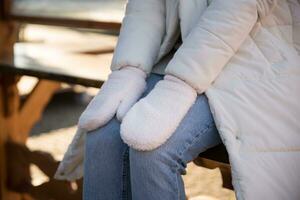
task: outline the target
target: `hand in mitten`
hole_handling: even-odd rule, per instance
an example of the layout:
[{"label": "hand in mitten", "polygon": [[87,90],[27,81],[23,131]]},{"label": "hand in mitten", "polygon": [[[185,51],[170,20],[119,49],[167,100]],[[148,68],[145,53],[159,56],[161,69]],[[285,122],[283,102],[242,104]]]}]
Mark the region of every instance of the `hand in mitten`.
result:
[{"label": "hand in mitten", "polygon": [[139,69],[134,67],[125,67],[119,70],[114,71],[110,74],[108,80],[104,83],[99,92],[93,99],[89,104],[86,109],[82,114],[79,120],[78,126],[82,129],[89,131],[96,129],[106,124],[116,114],[117,118],[121,121],[124,116],[129,109],[133,106],[143,93],[146,87],[146,73]]},{"label": "hand in mitten", "polygon": [[131,67],[126,67],[122,69],[111,73],[108,79],[101,88],[99,92],[90,103],[79,119],[78,128],[76,133],[62,161],[59,166],[55,175],[56,180],[57,179],[73,181],[83,176],[83,162],[85,138],[86,132],[93,130],[104,125],[116,114],[118,119],[121,121],[125,114],[140,97],[146,88],[146,84],[145,80],[146,76],[145,72],[137,68]]},{"label": "hand in mitten", "polygon": [[142,150],[153,150],[161,145],[170,137],[195,101],[197,96],[196,90],[183,81],[171,75],[166,75],[163,80],[159,81],[151,92],[144,98],[139,101],[128,111],[123,120],[121,126],[121,136],[124,142],[135,149]]}]

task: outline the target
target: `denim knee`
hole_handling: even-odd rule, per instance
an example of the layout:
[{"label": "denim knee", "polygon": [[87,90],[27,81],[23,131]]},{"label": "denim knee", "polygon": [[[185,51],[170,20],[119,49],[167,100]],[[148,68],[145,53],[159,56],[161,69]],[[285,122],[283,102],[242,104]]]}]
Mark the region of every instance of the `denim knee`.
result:
[{"label": "denim knee", "polygon": [[93,157],[99,155],[99,153],[103,153],[108,151],[112,151],[117,150],[124,147],[124,143],[121,139],[119,131],[119,123],[116,119],[112,119],[108,124],[103,127],[99,128],[88,133],[87,132],[86,143],[86,156],[91,157]]},{"label": "denim knee", "polygon": [[130,165],[136,169],[133,170],[141,170],[145,172],[143,173],[151,172],[153,168],[159,169],[163,168],[167,168],[172,170],[173,172],[177,172],[184,173],[186,165],[187,164],[182,162],[182,161],[176,153],[172,153],[162,146],[161,147],[151,151],[141,151],[130,148],[129,153],[130,161]]}]

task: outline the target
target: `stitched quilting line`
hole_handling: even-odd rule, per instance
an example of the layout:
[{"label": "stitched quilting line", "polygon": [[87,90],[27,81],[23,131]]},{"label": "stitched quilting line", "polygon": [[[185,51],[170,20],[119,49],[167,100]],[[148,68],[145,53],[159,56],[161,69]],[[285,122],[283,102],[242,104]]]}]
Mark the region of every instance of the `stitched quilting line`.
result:
[{"label": "stitched quilting line", "polygon": [[[253,35],[249,35],[249,38],[251,41],[255,46],[261,56],[263,56],[264,60],[272,67],[272,63],[273,64],[266,55],[265,52],[263,52],[259,44],[258,43],[262,44],[260,43],[262,42],[259,42],[256,38],[257,33],[259,32],[266,31],[268,34],[269,32],[269,30],[263,26],[262,22],[260,21],[258,21],[257,24],[261,24],[260,25],[255,32],[256,33],[252,36]],[[280,52],[277,50],[280,55],[282,58],[283,61],[283,58]],[[272,39],[273,46],[274,44],[275,45],[273,41]],[[274,47],[274,49],[276,49],[275,46]],[[272,35],[271,32],[270,34]],[[262,34],[261,32],[260,34]]]},{"label": "stitched quilting line", "polygon": [[[236,52],[238,49],[239,48],[235,49],[228,43],[228,42],[223,39],[217,34],[209,30],[202,26],[199,26],[199,28],[205,31],[213,36],[222,42],[226,46],[231,49],[233,53],[237,53]],[[256,23],[254,23],[254,24],[248,27],[248,29],[249,29],[247,33],[244,33],[243,37],[245,41],[247,34],[248,36],[248,34],[252,29]],[[255,18],[257,18],[257,14],[254,18],[253,16],[253,20]]]},{"label": "stitched quilting line", "polygon": [[236,52],[232,46],[230,45],[219,36],[218,35],[203,27],[199,26],[199,28],[210,34],[212,36],[223,43],[224,45],[225,46],[229,48],[232,52],[233,53],[235,53]]},{"label": "stitched quilting line", "polygon": [[255,152],[264,153],[277,153],[275,152],[281,153],[294,152],[298,152],[300,151],[300,147],[293,147],[291,148],[267,148],[269,149],[265,148],[255,148],[254,150]]}]

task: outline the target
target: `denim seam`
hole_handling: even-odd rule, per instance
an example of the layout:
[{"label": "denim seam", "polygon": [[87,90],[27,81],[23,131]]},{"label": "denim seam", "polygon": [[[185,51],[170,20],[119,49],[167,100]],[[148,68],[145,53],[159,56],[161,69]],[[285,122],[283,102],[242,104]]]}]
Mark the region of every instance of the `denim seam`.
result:
[{"label": "denim seam", "polygon": [[176,181],[175,179],[176,183],[177,196],[178,200],[180,200],[180,194],[178,182],[178,175],[175,173],[174,173]]},{"label": "denim seam", "polygon": [[[182,156],[184,152],[186,152],[196,141],[199,137],[212,127],[215,126],[215,123],[213,122],[207,125],[193,138],[191,142],[187,142],[187,143],[181,152],[179,152],[179,158],[177,163],[184,163],[183,160]],[[178,177],[176,172],[178,171],[179,167],[179,165],[177,164],[174,171],[172,170],[175,177],[176,184],[177,196],[178,200],[180,200],[180,194],[178,182]]]},{"label": "denim seam", "polygon": [[[199,134],[198,134],[193,138],[191,142],[187,142],[187,143],[181,152],[179,152],[179,157],[178,161],[182,162],[180,163],[186,163],[183,160],[182,155],[193,146],[196,142],[197,140],[198,142],[199,137],[205,133],[211,128],[216,125],[215,124],[214,122],[211,123],[205,126],[205,128],[203,128],[200,132],[199,130]],[[179,166],[177,164],[176,168],[178,169]]]},{"label": "denim seam", "polygon": [[129,149],[127,148],[125,148],[125,151],[123,153],[123,157],[122,161],[123,159],[122,170],[122,183],[121,194],[121,198],[122,200],[126,200],[128,199],[128,195],[127,192],[129,192],[125,189],[127,189],[127,185],[126,178],[128,176],[126,169],[127,166],[126,161],[127,157],[129,153]]}]

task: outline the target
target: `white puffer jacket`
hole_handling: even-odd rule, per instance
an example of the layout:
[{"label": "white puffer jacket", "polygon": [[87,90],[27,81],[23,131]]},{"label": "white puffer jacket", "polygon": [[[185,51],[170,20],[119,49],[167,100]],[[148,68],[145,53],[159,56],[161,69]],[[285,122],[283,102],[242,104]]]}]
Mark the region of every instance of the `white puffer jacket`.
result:
[{"label": "white puffer jacket", "polygon": [[166,54],[174,44],[178,36],[179,17],[183,43],[169,63],[165,72],[180,78],[199,90],[205,89],[219,131],[228,151],[232,167],[233,183],[238,199],[261,200],[271,199],[276,200],[288,199],[293,200],[300,200],[300,60],[299,56],[300,48],[300,3],[296,0],[213,0],[207,8],[207,0],[168,0],[164,1],[158,0],[144,1],[132,0],[129,5],[127,18],[113,61],[113,68],[125,65],[136,65],[149,73],[152,66]]},{"label": "white puffer jacket", "polygon": [[280,200],[284,199],[295,200],[300,200],[300,55],[300,4],[299,0],[201,0],[129,0],[118,43],[112,63],[113,70],[129,65],[137,67],[148,73],[152,71],[153,66],[169,53],[181,33],[183,42],[165,69],[165,73],[175,76],[186,82],[199,91],[206,91],[216,124],[229,154],[232,169],[233,183],[238,199],[255,200]]}]

